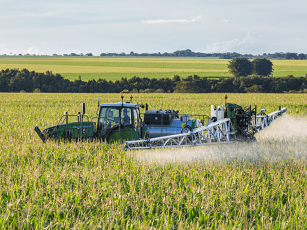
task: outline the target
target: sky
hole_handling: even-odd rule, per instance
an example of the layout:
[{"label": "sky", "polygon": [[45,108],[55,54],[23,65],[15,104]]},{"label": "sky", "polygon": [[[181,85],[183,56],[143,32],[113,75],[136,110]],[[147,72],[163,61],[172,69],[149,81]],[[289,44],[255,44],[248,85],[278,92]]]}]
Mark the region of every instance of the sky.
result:
[{"label": "sky", "polygon": [[211,53],[216,52],[236,52],[244,54],[257,54],[281,52],[307,53],[307,22],[306,18],[307,0],[259,0],[255,1],[245,0],[131,0],[84,0],[0,0],[0,54],[29,54],[43,55],[79,53],[91,53],[96,56],[102,53],[128,53],[132,51],[137,53],[172,52],[179,50],[190,49],[195,52]]}]

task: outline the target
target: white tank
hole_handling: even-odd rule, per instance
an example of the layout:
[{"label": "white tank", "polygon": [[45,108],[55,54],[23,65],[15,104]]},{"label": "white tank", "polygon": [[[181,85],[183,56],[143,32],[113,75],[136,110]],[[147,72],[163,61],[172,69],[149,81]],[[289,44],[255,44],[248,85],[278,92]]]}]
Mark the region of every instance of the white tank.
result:
[{"label": "white tank", "polygon": [[219,105],[217,110],[216,107],[217,106],[211,105],[211,118],[214,117],[216,117],[218,121],[219,120],[224,119],[224,106],[222,106],[222,109]]}]

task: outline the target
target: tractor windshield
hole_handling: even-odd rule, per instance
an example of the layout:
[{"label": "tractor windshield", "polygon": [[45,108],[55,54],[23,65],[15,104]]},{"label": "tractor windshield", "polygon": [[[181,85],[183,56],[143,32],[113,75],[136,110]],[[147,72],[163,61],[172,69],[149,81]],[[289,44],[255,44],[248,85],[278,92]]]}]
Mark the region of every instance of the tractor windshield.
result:
[{"label": "tractor windshield", "polygon": [[113,128],[118,127],[120,122],[119,117],[119,113],[121,110],[121,125],[125,126],[131,124],[131,113],[133,109],[129,108],[122,108],[120,111],[120,108],[112,107],[102,107],[100,113],[98,122],[105,128]]}]

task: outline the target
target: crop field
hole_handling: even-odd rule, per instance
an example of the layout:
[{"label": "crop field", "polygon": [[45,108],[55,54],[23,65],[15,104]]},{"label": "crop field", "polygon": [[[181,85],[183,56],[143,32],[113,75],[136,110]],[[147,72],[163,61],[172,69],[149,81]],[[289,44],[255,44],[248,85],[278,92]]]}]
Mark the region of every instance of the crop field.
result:
[{"label": "crop field", "polygon": [[[0,93],[0,229],[238,229],[307,229],[307,223],[307,150],[307,94],[228,94],[228,101],[242,105],[257,104],[258,108],[265,108],[269,111],[275,111],[281,105],[288,108],[289,112],[260,135],[257,143],[242,143],[227,145],[167,150],[123,151],[120,143],[107,144],[90,142],[68,143],[48,141],[44,144],[32,129],[37,125],[42,129],[56,124],[64,111],[74,115],[81,110],[81,103],[86,102],[86,111],[89,116],[96,117],[97,97],[102,98],[101,103],[120,101],[120,94],[45,94],[23,93]],[[175,109],[192,114],[209,114],[211,104],[222,105],[224,101],[224,94],[134,94],[134,102],[148,103],[151,109]]]},{"label": "crop field", "polygon": [[[84,81],[102,78],[114,81],[123,77],[130,78],[134,76],[140,77],[157,78],[163,78],[167,77],[172,78],[175,74],[184,77],[195,74],[204,77],[228,77],[233,76],[228,72],[227,65],[229,60],[212,59],[204,58],[132,58],[80,57],[36,57],[0,56],[0,69],[15,68],[21,69],[25,68],[39,72],[51,71],[54,73],[58,73],[71,80],[79,79],[79,75]],[[297,77],[305,76],[307,73],[307,60],[272,60],[274,69],[273,76],[278,77],[284,77],[290,75]]]}]

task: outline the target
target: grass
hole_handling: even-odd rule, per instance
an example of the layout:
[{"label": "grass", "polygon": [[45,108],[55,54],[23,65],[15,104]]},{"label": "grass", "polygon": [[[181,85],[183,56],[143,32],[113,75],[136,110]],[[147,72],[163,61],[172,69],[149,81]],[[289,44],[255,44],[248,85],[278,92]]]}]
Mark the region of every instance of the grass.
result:
[{"label": "grass", "polygon": [[[54,73],[59,73],[63,76],[71,80],[78,79],[80,75],[83,80],[89,80],[103,78],[114,81],[123,77],[130,78],[134,76],[141,77],[158,78],[167,77],[172,78],[175,74],[184,77],[196,74],[203,77],[231,77],[232,75],[228,72],[227,65],[229,60],[212,59],[204,58],[131,58],[81,57],[16,57],[0,56],[0,69],[14,68],[34,70],[40,72],[44,72],[48,70]],[[274,70],[273,75],[276,77],[284,77],[290,75],[298,77],[307,75],[307,60],[273,60]]]},{"label": "grass", "polygon": [[[227,155],[230,151],[234,157],[202,161],[174,161],[146,162],[135,158],[135,154],[153,156],[156,151],[138,152],[124,152],[118,143],[106,145],[101,143],[66,143],[48,142],[43,144],[33,130],[35,125],[45,128],[56,123],[64,111],[74,114],[81,110],[81,102],[86,102],[88,115],[95,116],[97,105],[97,97],[103,98],[103,102],[112,102],[119,101],[119,94],[35,94],[1,93],[0,98],[0,173],[0,229],[129,229],[202,229],[256,228],[273,229],[303,229],[307,227],[307,199],[305,190],[307,185],[306,139],[297,136],[295,143],[291,140],[275,140],[267,139],[252,145],[240,144],[232,149],[225,146],[220,148],[218,154]],[[134,101],[149,103],[151,109],[178,109],[192,113],[209,113],[209,104],[224,104],[223,94],[135,94]],[[264,107],[273,112],[280,104],[289,108],[289,115],[307,115],[307,95],[283,94],[228,94],[229,101],[240,104],[257,103],[258,107]],[[240,156],[240,151],[248,151],[250,158]],[[185,149],[184,155],[193,154],[194,149]],[[306,120],[300,123],[300,128],[306,130]],[[274,158],[269,158],[270,151],[275,153]],[[204,154],[210,150],[202,150]],[[172,150],[173,155],[178,150]]]}]

